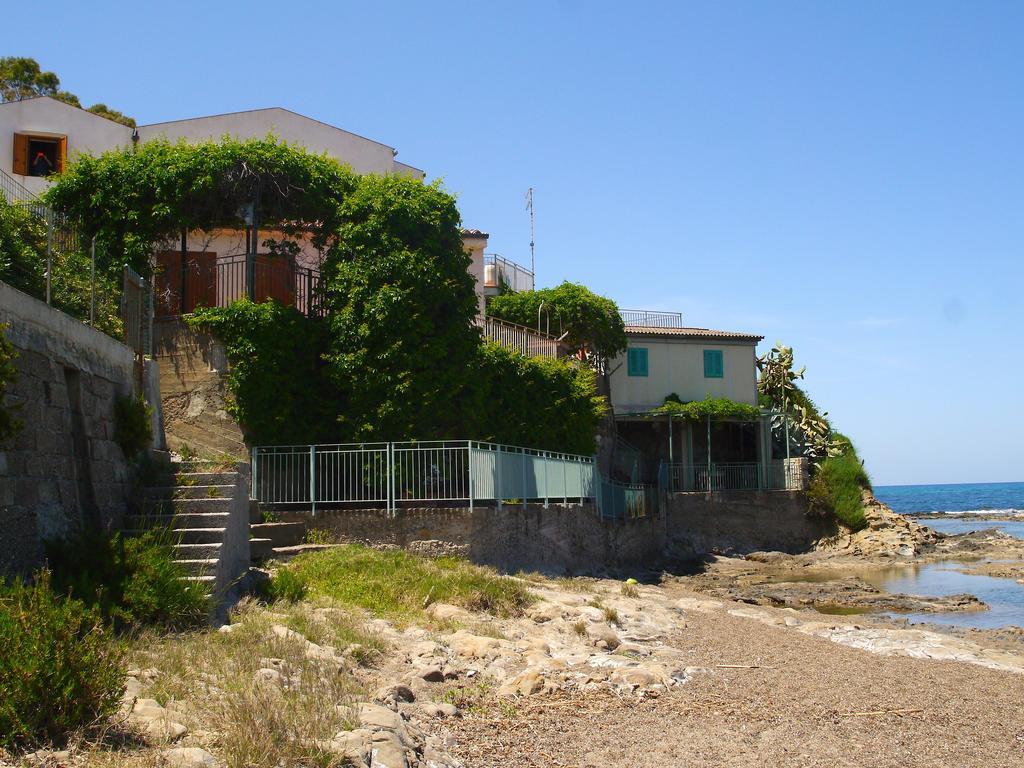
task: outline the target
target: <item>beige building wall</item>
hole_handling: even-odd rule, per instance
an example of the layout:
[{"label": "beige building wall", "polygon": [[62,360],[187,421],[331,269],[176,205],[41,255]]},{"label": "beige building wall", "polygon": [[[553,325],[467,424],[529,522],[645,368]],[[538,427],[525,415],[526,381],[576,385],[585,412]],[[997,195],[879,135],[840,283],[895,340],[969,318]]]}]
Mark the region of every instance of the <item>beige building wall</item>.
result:
[{"label": "beige building wall", "polygon": [[[615,413],[644,412],[661,405],[669,394],[676,393],[683,402],[703,399],[707,396],[722,397],[753,405],[757,403],[755,351],[757,342],[720,339],[676,339],[630,335],[629,347],[648,349],[648,376],[628,376],[627,353],[616,359],[610,367],[611,402]],[[704,373],[704,353],[706,349],[723,351],[723,378],[705,378]]]},{"label": "beige building wall", "polygon": [[160,137],[173,141],[181,139],[191,142],[217,140],[226,136],[242,139],[259,139],[271,134],[288,143],[299,145],[314,153],[323,153],[349,166],[357,173],[393,174],[398,173],[422,179],[425,172],[399,162],[395,159],[396,151],[391,147],[282,108],[270,108],[153,124],[138,127],[142,141]]},{"label": "beige building wall", "polygon": [[472,260],[469,270],[475,281],[475,290],[478,302],[478,314],[482,317],[485,313],[484,274],[484,254],[488,240],[488,235],[484,233],[463,233],[463,240],[464,245]]},{"label": "beige building wall", "polygon": [[44,178],[13,173],[14,134],[19,133],[50,138],[67,137],[67,161],[73,160],[75,155],[82,152],[96,154],[119,147],[131,146],[132,129],[128,127],[49,97],[39,97],[0,105],[0,168],[33,193],[38,194],[46,189],[47,183]]}]

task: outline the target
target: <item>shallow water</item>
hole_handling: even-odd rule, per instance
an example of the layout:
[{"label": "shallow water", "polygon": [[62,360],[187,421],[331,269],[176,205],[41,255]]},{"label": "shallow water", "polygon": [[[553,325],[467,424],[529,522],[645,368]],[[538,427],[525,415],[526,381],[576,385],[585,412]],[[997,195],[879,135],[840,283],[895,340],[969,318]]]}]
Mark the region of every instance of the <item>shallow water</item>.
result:
[{"label": "shallow water", "polygon": [[941,562],[873,572],[861,572],[857,574],[876,587],[891,593],[900,593],[927,596],[944,596],[964,593],[973,594],[989,606],[989,611],[967,612],[890,614],[914,622],[925,622],[988,629],[1012,625],[1024,627],[1024,586],[1011,579],[960,573],[955,569],[969,567],[969,563]]}]

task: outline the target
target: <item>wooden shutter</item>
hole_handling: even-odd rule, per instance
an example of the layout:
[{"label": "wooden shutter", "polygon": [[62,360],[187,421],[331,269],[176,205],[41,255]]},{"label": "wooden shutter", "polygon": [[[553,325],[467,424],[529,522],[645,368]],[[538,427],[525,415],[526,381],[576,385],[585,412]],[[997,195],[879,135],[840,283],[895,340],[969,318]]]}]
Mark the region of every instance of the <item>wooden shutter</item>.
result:
[{"label": "wooden shutter", "polygon": [[648,350],[645,348],[629,348],[627,355],[627,372],[629,376],[647,377],[648,373]]},{"label": "wooden shutter", "polygon": [[67,151],[67,136],[63,136],[58,139],[58,146],[56,168],[56,173],[63,173],[66,167]]},{"label": "wooden shutter", "polygon": [[28,152],[29,138],[26,134],[14,133],[12,170],[14,174],[23,175],[28,175]]},{"label": "wooden shutter", "polygon": [[704,350],[704,374],[705,378],[723,378],[724,374],[724,369],[723,352],[720,350]]}]

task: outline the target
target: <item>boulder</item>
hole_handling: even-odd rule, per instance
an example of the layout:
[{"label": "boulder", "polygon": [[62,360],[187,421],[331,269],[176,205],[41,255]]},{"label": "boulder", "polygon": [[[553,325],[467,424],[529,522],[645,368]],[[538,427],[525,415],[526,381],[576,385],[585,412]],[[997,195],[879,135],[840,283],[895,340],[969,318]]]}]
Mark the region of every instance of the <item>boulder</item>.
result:
[{"label": "boulder", "polygon": [[400,739],[393,733],[384,731],[373,734],[370,752],[371,759],[370,764],[371,768],[408,768],[409,764],[407,753]]},{"label": "boulder", "polygon": [[454,653],[461,658],[491,660],[498,656],[507,642],[492,637],[476,635],[461,630],[451,635],[449,639],[450,645]]},{"label": "boulder", "polygon": [[163,763],[169,768],[213,768],[220,765],[214,756],[205,750],[197,747],[179,747],[166,750],[162,753]]},{"label": "boulder", "polygon": [[435,718],[442,718],[457,717],[460,713],[458,709],[455,705],[445,702],[426,702],[421,705],[421,711],[425,716]]},{"label": "boulder", "polygon": [[473,615],[468,611],[460,607],[454,605],[442,603],[435,603],[426,608],[426,613],[435,619],[445,621],[469,621],[473,619]]},{"label": "boulder", "polygon": [[600,623],[587,626],[587,635],[593,645],[612,651],[619,647],[620,641],[616,633],[606,623]]},{"label": "boulder", "polygon": [[399,702],[413,702],[415,699],[415,694],[409,686],[399,683],[393,683],[388,685],[383,686],[377,690],[373,697],[374,701],[388,705],[395,705]]}]

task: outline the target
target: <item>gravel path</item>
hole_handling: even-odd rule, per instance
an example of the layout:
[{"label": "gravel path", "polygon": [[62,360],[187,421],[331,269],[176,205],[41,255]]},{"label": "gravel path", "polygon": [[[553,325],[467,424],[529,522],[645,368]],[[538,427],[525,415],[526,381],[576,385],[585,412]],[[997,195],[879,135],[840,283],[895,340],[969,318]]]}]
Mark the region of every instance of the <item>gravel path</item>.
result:
[{"label": "gravel path", "polygon": [[[912,766],[1008,768],[1024,765],[1024,676],[963,663],[880,656],[787,629],[729,615],[724,611],[687,613],[687,627],[666,641],[689,654],[692,665],[711,670],[680,687],[642,701],[605,692],[520,699],[510,706],[491,698],[460,720],[446,723],[449,750],[469,768],[496,766],[666,766],[796,766]],[[667,586],[674,596],[693,595],[680,588]],[[755,669],[718,667],[728,665],[762,665]]]}]

